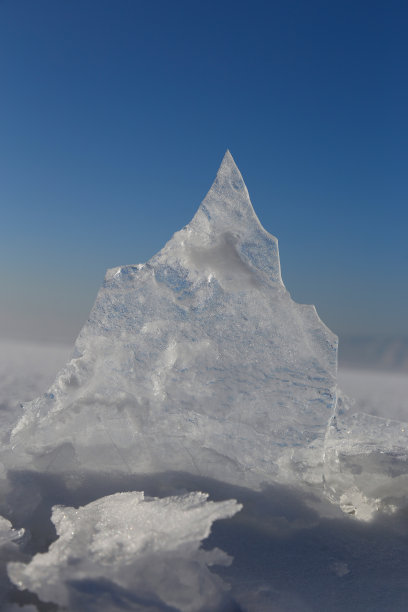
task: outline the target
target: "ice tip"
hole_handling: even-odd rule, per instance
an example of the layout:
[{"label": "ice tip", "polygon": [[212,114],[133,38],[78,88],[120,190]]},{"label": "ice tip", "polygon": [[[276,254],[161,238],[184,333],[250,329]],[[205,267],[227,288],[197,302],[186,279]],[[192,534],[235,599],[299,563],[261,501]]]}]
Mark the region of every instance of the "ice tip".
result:
[{"label": "ice tip", "polygon": [[229,149],[227,149],[224,155],[221,163],[219,169],[219,171],[221,174],[228,170],[230,171],[237,168],[236,164],[232,155]]},{"label": "ice tip", "polygon": [[212,188],[218,188],[222,185],[228,185],[234,182],[234,188],[238,190],[247,190],[244,181],[237,165],[229,149],[227,149],[217,172]]},{"label": "ice tip", "polygon": [[227,148],[223,158],[223,162],[226,161],[230,161],[234,162],[234,160],[231,153],[229,149]]}]

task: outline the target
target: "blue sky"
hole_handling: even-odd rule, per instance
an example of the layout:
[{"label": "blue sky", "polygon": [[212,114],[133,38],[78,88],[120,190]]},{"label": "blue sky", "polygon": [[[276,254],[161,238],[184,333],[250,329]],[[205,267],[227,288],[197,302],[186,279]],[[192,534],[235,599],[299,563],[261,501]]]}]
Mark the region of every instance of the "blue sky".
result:
[{"label": "blue sky", "polygon": [[322,319],[338,334],[408,334],[407,151],[408,66],[407,3],[400,1],[249,1],[23,0],[0,0],[0,147],[1,265],[0,337],[73,341],[87,316],[107,267],[145,261],[176,231],[190,220],[212,181],[226,148],[230,149],[246,181],[256,211],[264,227],[279,238],[283,279],[296,301],[315,304]]}]

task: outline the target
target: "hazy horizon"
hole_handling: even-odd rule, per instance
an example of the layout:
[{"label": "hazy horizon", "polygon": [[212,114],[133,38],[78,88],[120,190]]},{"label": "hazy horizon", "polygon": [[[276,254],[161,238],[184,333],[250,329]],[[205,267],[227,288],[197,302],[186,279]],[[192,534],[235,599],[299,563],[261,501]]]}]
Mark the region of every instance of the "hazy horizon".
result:
[{"label": "hazy horizon", "polygon": [[226,148],[230,149],[247,185],[256,212],[263,226],[279,239],[283,281],[297,303],[314,303],[323,322],[341,337],[352,334],[408,336],[408,320],[406,316],[408,247],[406,237],[408,187],[405,178],[407,128],[406,101],[408,86],[405,78],[408,45],[404,31],[408,9],[397,2],[363,5],[345,1],[339,5],[311,2],[246,3],[226,1],[216,5],[181,1],[175,5],[160,1],[152,3],[37,0],[4,1],[0,3],[0,65],[2,72],[1,202],[2,206],[0,337],[72,343],[86,320],[108,267],[145,262],[191,219],[210,186]]}]

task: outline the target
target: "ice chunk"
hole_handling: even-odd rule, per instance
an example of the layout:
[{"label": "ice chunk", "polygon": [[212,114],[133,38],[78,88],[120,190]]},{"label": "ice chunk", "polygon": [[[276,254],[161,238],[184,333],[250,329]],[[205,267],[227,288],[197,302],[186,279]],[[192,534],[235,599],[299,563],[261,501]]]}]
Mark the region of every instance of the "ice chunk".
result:
[{"label": "ice chunk", "polygon": [[6,601],[10,587],[10,583],[7,577],[6,570],[7,561],[15,560],[21,560],[22,556],[20,553],[19,546],[23,538],[25,533],[24,529],[13,529],[11,522],[0,515],[0,610],[5,611],[7,610],[7,605]]},{"label": "ice chunk", "polygon": [[324,434],[334,408],[337,355],[337,339],[320,320],[313,306],[297,305],[282,284],[277,240],[262,227],[253,209],[248,192],[230,153],[226,153],[213,185],[191,222],[181,230],[146,265],[116,267],[106,278],[88,320],[76,342],[75,358],[61,371],[48,393],[29,404],[12,434],[13,453],[5,460],[9,467],[26,467],[42,471],[99,470],[149,474],[169,471],[183,471],[255,487],[263,482],[292,479],[294,472],[307,480],[321,480]]},{"label": "ice chunk", "polygon": [[0,517],[0,547],[7,543],[15,541],[23,537],[24,533],[24,529],[14,530],[10,521],[1,516]]},{"label": "ice chunk", "polygon": [[339,504],[343,511],[364,520],[369,520],[378,510],[389,513],[408,505],[408,424],[363,413],[354,413],[348,409],[347,402],[339,395],[337,410],[329,425],[326,437],[325,450],[324,476],[327,493],[332,500]]},{"label": "ice chunk", "polygon": [[210,502],[204,493],[193,493],[177,497],[163,498],[145,498],[141,492],[130,492],[104,497],[78,509],[70,507],[53,507],[52,518],[59,536],[46,553],[36,555],[29,564],[10,563],[8,567],[9,576],[16,586],[36,593],[42,601],[67,606],[69,610],[110,610],[116,600],[117,609],[122,609],[118,602],[123,602],[123,609],[147,609],[163,610],[174,609],[189,612],[226,609],[228,599],[224,584],[206,567],[216,564],[229,564],[230,557],[218,549],[204,550],[200,548],[201,541],[209,535],[212,523],[216,520],[233,516],[242,507],[233,500],[221,502]]}]

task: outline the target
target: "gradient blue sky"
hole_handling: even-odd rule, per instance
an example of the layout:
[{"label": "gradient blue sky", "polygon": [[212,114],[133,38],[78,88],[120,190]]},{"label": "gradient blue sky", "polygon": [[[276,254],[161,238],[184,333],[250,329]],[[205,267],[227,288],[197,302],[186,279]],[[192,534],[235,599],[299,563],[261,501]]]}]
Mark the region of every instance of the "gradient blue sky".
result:
[{"label": "gradient blue sky", "polygon": [[0,337],[73,341],[86,318],[107,267],[145,261],[191,218],[211,184],[226,147],[230,149],[246,181],[256,211],[263,225],[279,239],[284,282],[297,302],[315,303],[322,319],[339,335],[351,333],[408,334],[407,147],[408,125],[408,4],[401,1],[304,1],[91,0],[0,0],[0,204],[1,208]]}]

